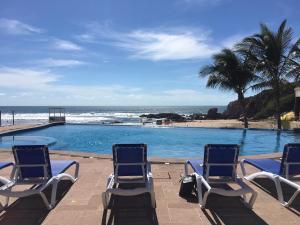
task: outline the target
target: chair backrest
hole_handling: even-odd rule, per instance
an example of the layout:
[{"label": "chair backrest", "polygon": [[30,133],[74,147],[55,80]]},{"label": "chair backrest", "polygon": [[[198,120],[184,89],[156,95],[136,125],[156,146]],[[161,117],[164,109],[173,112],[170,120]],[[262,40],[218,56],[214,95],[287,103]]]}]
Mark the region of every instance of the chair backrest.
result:
[{"label": "chair backrest", "polygon": [[48,179],[52,177],[51,167],[48,149],[48,147],[44,145],[16,145],[12,148],[16,164],[15,165],[17,169],[17,179]]},{"label": "chair backrest", "polygon": [[239,149],[239,145],[231,144],[210,144],[206,145],[204,150],[203,171],[203,176],[207,179],[210,177],[216,176],[227,177],[235,179],[236,177],[236,170],[238,162]]},{"label": "chair backrest", "polygon": [[141,176],[145,177],[147,173],[147,145],[143,144],[115,144],[112,148],[113,153],[114,169],[114,173],[117,177],[120,176]]},{"label": "chair backrest", "polygon": [[280,170],[280,174],[285,176],[287,179],[289,175],[295,175],[300,174],[300,143],[294,143],[292,144],[286,144],[284,147],[284,149],[281,162]]}]

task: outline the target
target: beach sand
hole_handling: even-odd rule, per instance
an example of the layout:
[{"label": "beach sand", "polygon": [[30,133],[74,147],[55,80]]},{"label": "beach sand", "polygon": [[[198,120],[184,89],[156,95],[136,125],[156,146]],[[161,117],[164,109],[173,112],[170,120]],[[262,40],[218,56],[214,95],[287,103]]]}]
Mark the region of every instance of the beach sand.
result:
[{"label": "beach sand", "polygon": [[[181,122],[173,123],[169,126],[184,127],[200,127],[219,128],[242,128],[244,127],[243,122],[239,121],[240,120],[230,119],[226,120],[220,119],[222,120],[203,120],[187,122]],[[276,124],[274,120],[263,120],[261,121],[250,121],[249,124],[249,128],[272,129],[276,129]]]}]

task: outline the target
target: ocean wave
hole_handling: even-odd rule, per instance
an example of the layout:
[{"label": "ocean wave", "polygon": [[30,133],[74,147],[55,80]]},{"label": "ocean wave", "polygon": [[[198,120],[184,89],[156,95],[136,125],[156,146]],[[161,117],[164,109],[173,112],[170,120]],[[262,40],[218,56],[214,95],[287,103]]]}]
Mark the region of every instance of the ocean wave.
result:
[{"label": "ocean wave", "polygon": [[[133,113],[113,112],[109,113],[107,112],[103,113],[95,112],[87,112],[83,113],[65,113],[66,121],[70,123],[92,123],[115,122],[135,123],[139,122],[139,117],[142,113]],[[49,115],[48,113],[16,113],[14,117],[16,124],[21,122],[26,123],[47,123]],[[7,124],[11,123],[12,119],[12,113],[2,113],[2,124],[8,123]],[[59,113],[55,114],[59,116]]]}]

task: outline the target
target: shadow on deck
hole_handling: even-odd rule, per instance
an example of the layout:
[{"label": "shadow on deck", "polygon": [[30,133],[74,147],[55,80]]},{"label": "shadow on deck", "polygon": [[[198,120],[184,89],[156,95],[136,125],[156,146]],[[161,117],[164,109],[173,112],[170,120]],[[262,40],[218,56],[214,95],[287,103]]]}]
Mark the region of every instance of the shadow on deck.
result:
[{"label": "shadow on deck", "polygon": [[[0,225],[38,225],[42,224],[44,220],[47,216],[50,211],[46,207],[43,201],[39,195],[33,195],[26,197],[22,198],[18,198],[14,203],[10,203],[9,207],[4,210],[0,212]],[[57,205],[71,187],[73,183],[67,180],[61,180],[58,186],[57,195]],[[45,190],[46,197],[50,200],[51,192],[51,186]]]},{"label": "shadow on deck", "polygon": [[126,197],[124,196],[112,196],[109,206],[108,210],[104,210],[102,218],[102,225],[141,225],[139,224],[148,225],[159,225],[156,213],[156,210],[152,208],[151,203],[150,194],[142,194],[142,195]]}]

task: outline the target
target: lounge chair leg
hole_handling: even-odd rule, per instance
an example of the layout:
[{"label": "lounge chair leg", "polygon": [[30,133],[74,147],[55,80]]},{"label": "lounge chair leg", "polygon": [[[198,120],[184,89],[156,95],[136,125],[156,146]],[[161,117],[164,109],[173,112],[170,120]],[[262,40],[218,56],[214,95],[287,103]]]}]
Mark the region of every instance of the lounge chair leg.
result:
[{"label": "lounge chair leg", "polygon": [[79,171],[79,164],[80,163],[76,162],[75,175],[75,181],[78,177]]},{"label": "lounge chair leg", "polygon": [[300,192],[300,189],[296,190],[295,192],[289,200],[289,201],[284,203],[283,206],[287,207],[290,206]]},{"label": "lounge chair leg", "polygon": [[48,202],[47,198],[43,192],[40,192],[40,196],[41,196],[47,208],[47,209],[51,210],[53,206]]},{"label": "lounge chair leg", "polygon": [[57,188],[58,184],[59,181],[55,179],[53,183],[52,184],[51,200],[51,206],[54,207],[56,203]]},{"label": "lounge chair leg", "polygon": [[253,192],[250,198],[249,203],[248,203],[250,208],[252,209],[255,201],[257,197],[257,192]]},{"label": "lounge chair leg", "polygon": [[153,179],[151,176],[149,179],[150,189],[151,203],[153,208],[156,208],[156,203],[154,190]]},{"label": "lounge chair leg", "polygon": [[240,162],[241,172],[242,170],[243,177],[245,177],[247,173],[246,172],[244,163],[244,159],[243,158]]},{"label": "lounge chair leg", "polygon": [[200,177],[196,175],[197,190],[198,194],[198,202],[201,208],[204,208],[205,207],[205,203],[203,206],[203,201],[202,190],[202,186],[201,177]]},{"label": "lounge chair leg", "polygon": [[102,198],[103,208],[106,209],[108,208],[109,200],[109,195],[108,197],[109,194],[107,192],[103,192],[102,194]]},{"label": "lounge chair leg", "polygon": [[274,181],[277,193],[278,200],[282,203],[284,203],[283,195],[283,191],[282,190],[279,176],[275,176],[273,180]]},{"label": "lounge chair leg", "polygon": [[185,176],[189,175],[188,174],[188,163],[186,163],[184,164],[185,170]]}]

